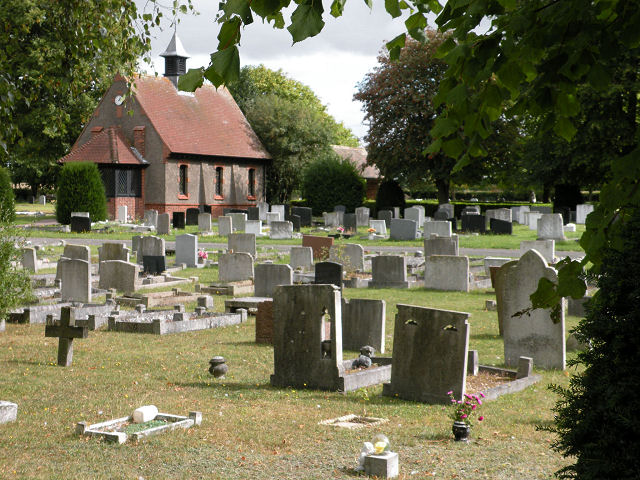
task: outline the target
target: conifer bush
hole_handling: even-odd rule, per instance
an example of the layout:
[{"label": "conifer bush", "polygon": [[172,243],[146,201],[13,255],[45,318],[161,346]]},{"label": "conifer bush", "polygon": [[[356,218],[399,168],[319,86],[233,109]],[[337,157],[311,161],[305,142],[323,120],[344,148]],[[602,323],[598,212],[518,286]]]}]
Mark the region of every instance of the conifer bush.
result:
[{"label": "conifer bush", "polygon": [[358,207],[362,205],[365,193],[365,182],[353,164],[347,160],[343,160],[331,151],[309,164],[304,173],[303,188],[303,195],[307,201],[307,205],[312,208],[314,214],[318,215],[325,211],[333,211],[334,205],[344,205],[348,212],[352,212]]},{"label": "conifer bush", "polygon": [[71,220],[71,213],[78,211],[89,212],[92,221],[106,220],[107,216],[106,198],[104,186],[97,166],[93,163],[68,163],[63,166],[58,176],[56,195],[56,217],[58,222],[62,224],[69,224]]},{"label": "conifer bush", "polygon": [[393,210],[393,207],[400,207],[402,213],[406,205],[405,194],[397,181],[389,179],[391,180],[384,180],[379,187],[376,197],[376,207],[377,211],[386,210]]},{"label": "conifer bush", "polygon": [[5,223],[11,223],[15,221],[15,201],[11,178],[8,170],[3,167],[0,167],[0,222]]}]

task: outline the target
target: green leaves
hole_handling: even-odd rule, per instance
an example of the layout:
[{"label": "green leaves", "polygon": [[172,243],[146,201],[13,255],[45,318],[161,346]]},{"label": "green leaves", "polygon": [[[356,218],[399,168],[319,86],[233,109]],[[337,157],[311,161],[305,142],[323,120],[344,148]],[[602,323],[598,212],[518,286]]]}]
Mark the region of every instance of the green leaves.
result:
[{"label": "green leaves", "polygon": [[187,73],[180,76],[178,80],[178,86],[179,90],[191,92],[202,86],[203,82],[203,68],[197,68],[195,69],[189,69]]},{"label": "green leaves", "polygon": [[398,60],[401,51],[404,47],[406,42],[406,34],[403,33],[399,35],[392,40],[386,43],[386,47],[389,52],[389,56],[392,61]]},{"label": "green leaves", "polygon": [[385,8],[391,17],[396,18],[400,16],[401,15],[401,11],[399,3],[399,0],[385,0]]},{"label": "green leaves", "polygon": [[321,2],[308,1],[299,5],[291,16],[291,24],[287,29],[290,33],[295,43],[316,35],[321,31],[324,26],[324,22],[322,19],[323,8]]},{"label": "green leaves", "polygon": [[336,18],[340,17],[343,13],[345,4],[346,4],[346,0],[334,0],[332,3],[330,11],[331,15]]},{"label": "green leaves", "polygon": [[239,66],[240,64],[238,48],[234,45],[224,50],[218,51],[211,55],[211,65],[204,71],[204,75],[216,88],[225,83],[231,83],[235,81],[239,78]]}]

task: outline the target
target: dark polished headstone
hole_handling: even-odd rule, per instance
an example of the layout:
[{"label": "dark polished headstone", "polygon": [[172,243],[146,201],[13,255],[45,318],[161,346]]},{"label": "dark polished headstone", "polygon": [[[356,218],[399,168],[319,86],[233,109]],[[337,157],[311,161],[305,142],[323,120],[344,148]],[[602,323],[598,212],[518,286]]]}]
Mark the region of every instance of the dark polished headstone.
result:
[{"label": "dark polished headstone", "polygon": [[433,220],[440,221],[449,220],[448,214],[449,213],[443,210],[439,210],[437,211],[436,211],[433,218],[435,219]]},{"label": "dark polished headstone", "polygon": [[343,225],[345,229],[346,232],[350,232],[355,233],[357,232],[357,217],[355,213],[345,213],[344,216]]},{"label": "dark polished headstone", "polygon": [[494,218],[490,218],[490,231],[495,234],[506,234],[510,235],[513,234],[513,229],[512,222],[507,221]]},{"label": "dark polished headstone", "polygon": [[198,215],[200,214],[200,210],[197,208],[188,208],[186,212],[186,225],[198,225]]},{"label": "dark polished headstone", "polygon": [[299,215],[291,214],[289,220],[293,225],[293,231],[300,232],[301,226],[301,219]]},{"label": "dark polished headstone", "polygon": [[390,228],[391,220],[393,217],[393,211],[389,210],[382,210],[377,212],[377,218],[380,220],[384,220],[387,228],[388,229]]},{"label": "dark polished headstone", "polygon": [[259,208],[257,207],[248,207],[247,212],[247,220],[260,220],[259,212]]},{"label": "dark polished headstone", "polygon": [[185,227],[185,212],[175,212],[173,213],[172,222],[173,228],[178,229],[184,229]]},{"label": "dark polished headstone", "polygon": [[72,233],[76,233],[91,232],[91,220],[89,217],[71,216],[70,229]]},{"label": "dark polished headstone", "polygon": [[291,215],[298,215],[300,218],[300,225],[303,227],[308,227],[312,225],[312,209],[308,207],[291,207]]},{"label": "dark polished headstone", "polygon": [[485,216],[483,215],[472,214],[470,215],[462,215],[462,231],[469,232],[474,232],[485,233],[486,229]]},{"label": "dark polished headstone", "polygon": [[143,270],[145,273],[149,273],[153,275],[158,275],[166,270],[166,260],[165,256],[143,256]]},{"label": "dark polished headstone", "polygon": [[343,283],[343,266],[339,263],[326,261],[328,262],[319,262],[315,264],[315,275],[314,284],[332,284],[337,286],[342,289]]}]

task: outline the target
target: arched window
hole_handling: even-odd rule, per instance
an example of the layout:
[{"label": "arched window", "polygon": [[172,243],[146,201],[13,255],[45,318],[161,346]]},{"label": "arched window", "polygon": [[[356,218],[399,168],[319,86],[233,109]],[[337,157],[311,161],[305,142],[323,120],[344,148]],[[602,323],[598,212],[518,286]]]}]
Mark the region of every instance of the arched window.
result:
[{"label": "arched window", "polygon": [[185,196],[188,194],[187,184],[188,184],[188,165],[179,165],[179,194]]},{"label": "arched window", "polygon": [[215,196],[220,197],[224,196],[223,195],[223,184],[224,180],[223,173],[223,167],[216,167],[215,172]]},{"label": "arched window", "polygon": [[251,197],[255,198],[256,192],[255,194],[256,190],[255,180],[256,182],[255,168],[249,168],[248,173],[248,196]]}]

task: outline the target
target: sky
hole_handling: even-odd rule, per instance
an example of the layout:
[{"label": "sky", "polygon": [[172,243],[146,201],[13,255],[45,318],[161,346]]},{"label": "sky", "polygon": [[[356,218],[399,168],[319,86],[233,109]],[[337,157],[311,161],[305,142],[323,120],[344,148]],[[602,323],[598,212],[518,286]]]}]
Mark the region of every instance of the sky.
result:
[{"label": "sky", "polygon": [[[361,140],[367,132],[360,103],[352,100],[357,85],[376,66],[378,54],[386,42],[405,32],[403,16],[393,20],[386,12],[382,2],[377,2],[371,11],[362,0],[352,0],[346,4],[343,16],[335,20],[327,11],[324,16],[325,27],[319,35],[294,45],[288,31],[274,29],[269,25],[262,23],[259,17],[241,32],[240,54],[241,66],[262,64],[273,70],[282,69],[289,77],[308,85],[328,108],[329,113],[337,120],[343,122]],[[209,65],[209,55],[216,49],[219,26],[214,20],[219,6],[217,0],[193,0],[193,5],[200,15],[180,15],[177,31],[184,48],[191,56],[187,62],[187,69]],[[154,60],[155,72],[164,73],[164,60],[158,56],[165,49],[173,33],[173,28],[169,25],[171,18],[164,23],[153,34],[151,55]],[[145,0],[137,0],[140,9],[144,8]]]}]

